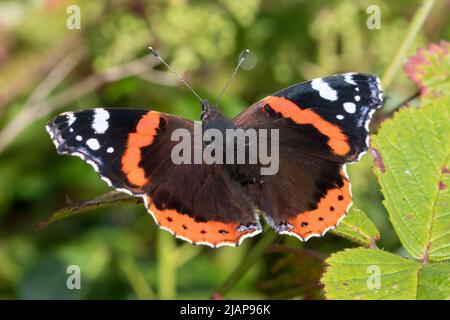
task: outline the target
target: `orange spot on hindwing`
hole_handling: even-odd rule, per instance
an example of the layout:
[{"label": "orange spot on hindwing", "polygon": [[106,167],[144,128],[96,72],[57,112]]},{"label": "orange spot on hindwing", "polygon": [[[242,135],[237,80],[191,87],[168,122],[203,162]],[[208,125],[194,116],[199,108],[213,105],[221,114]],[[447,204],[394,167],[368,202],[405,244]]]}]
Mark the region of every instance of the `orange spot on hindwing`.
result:
[{"label": "orange spot on hindwing", "polygon": [[305,240],[312,236],[322,236],[325,232],[334,228],[345,215],[352,202],[350,187],[350,183],[341,169],[341,175],[343,179],[343,186],[334,189],[330,189],[321,199],[316,209],[310,211],[302,212],[286,221],[292,226],[286,229],[284,233],[293,233]]},{"label": "orange spot on hindwing", "polygon": [[198,222],[193,218],[186,214],[181,213],[174,209],[168,209],[160,210],[155,207],[150,196],[146,195],[145,198],[146,207],[153,217],[155,221],[160,227],[169,231],[177,237],[195,244],[204,244],[216,247],[223,245],[238,245],[244,238],[252,236],[260,232],[260,226],[252,225],[247,227],[236,223],[225,223],[217,221],[212,221]]},{"label": "orange spot on hindwing", "polygon": [[329,139],[327,143],[332,150],[336,155],[343,156],[347,154],[351,149],[346,136],[339,127],[325,120],[317,113],[309,109],[302,109],[294,103],[287,99],[282,97],[272,96],[264,98],[264,102],[268,104],[275,112],[280,113],[283,117],[293,119],[291,120],[300,125],[310,124],[315,127],[318,131]]},{"label": "orange spot on hindwing", "polygon": [[141,149],[152,144],[157,133],[157,130],[160,124],[161,114],[155,111],[151,111],[142,116],[142,117],[137,124],[135,132],[129,133],[127,143],[124,154],[121,159],[122,169],[128,180],[132,184],[139,187],[143,186],[149,182],[147,177],[146,177],[144,169],[140,167],[141,155]]}]

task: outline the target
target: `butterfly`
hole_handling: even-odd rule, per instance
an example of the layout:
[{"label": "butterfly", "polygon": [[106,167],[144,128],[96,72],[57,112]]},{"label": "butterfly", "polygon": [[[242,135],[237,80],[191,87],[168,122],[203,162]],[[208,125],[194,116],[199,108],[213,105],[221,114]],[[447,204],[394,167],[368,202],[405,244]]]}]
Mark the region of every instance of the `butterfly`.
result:
[{"label": "butterfly", "polygon": [[159,227],[190,243],[206,245],[216,248],[225,245],[237,246],[245,239],[261,232],[260,215],[277,233],[292,235],[303,241],[316,236],[322,236],[328,231],[335,228],[345,216],[352,203],[351,187],[345,165],[358,161],[369,147],[369,125],[372,115],[383,103],[380,81],[376,76],[360,73],[346,73],[316,79],[294,85],[270,95],[255,103],[231,120],[226,119],[214,106],[202,99],[201,127],[222,130],[226,127],[233,129],[277,130],[278,134],[276,141],[279,147],[279,169],[274,175],[261,175],[257,169],[260,164],[203,164],[188,163],[176,164],[172,161],[171,152],[178,142],[170,138],[178,128],[194,133],[195,122],[176,116],[152,110],[102,108],[62,113],[47,123],[46,128],[59,153],[78,156],[91,165],[112,188],[143,199],[146,208]]}]

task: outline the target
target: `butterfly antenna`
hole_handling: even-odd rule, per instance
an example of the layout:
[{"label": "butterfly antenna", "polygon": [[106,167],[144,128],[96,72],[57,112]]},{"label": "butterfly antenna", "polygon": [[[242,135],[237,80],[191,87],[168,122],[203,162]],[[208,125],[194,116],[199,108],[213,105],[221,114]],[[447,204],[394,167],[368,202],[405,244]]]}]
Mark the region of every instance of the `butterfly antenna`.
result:
[{"label": "butterfly antenna", "polygon": [[243,53],[241,57],[238,62],[238,63],[229,79],[228,80],[225,85],[218,97],[216,102],[215,105],[217,107],[219,103],[221,98],[228,88],[229,86],[236,74],[242,64],[248,56],[250,52],[249,48],[248,50],[247,48]]},{"label": "butterfly antenna", "polygon": [[176,78],[180,81],[197,97],[200,102],[204,101],[182,77],[165,62],[155,50],[151,47],[149,47],[149,49],[152,55],[154,55],[160,62],[164,64],[167,69],[173,73]]}]

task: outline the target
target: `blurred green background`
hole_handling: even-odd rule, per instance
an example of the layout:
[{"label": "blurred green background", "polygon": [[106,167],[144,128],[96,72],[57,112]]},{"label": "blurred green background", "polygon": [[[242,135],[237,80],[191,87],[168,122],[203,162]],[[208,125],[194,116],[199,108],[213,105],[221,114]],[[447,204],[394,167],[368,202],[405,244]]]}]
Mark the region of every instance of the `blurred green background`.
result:
[{"label": "blurred green background", "polygon": [[[99,107],[145,107],[194,119],[199,119],[199,102],[148,54],[147,46],[152,45],[205,98],[214,101],[234,67],[241,52],[248,47],[252,52],[250,64],[239,73],[222,100],[221,109],[230,118],[259,99],[286,86],[319,76],[352,71],[373,73],[381,76],[393,58],[421,1],[402,0],[398,1],[317,1],[287,0],[153,1],[133,0],[99,1],[30,0],[14,1],[1,0],[0,5],[0,299],[56,298],[171,299],[210,298],[262,236],[247,240],[238,248],[223,247],[217,250],[189,245],[158,229],[142,205],[119,205],[87,212],[51,225],[35,232],[34,225],[71,201],[89,200],[110,190],[89,166],[77,158],[57,156],[44,126],[51,117],[63,111]],[[304,244],[289,236],[280,237],[227,294],[225,298],[285,298],[322,299],[319,283],[324,258],[334,251],[355,245],[328,233],[324,238],[313,238]],[[372,173],[373,159],[369,153],[358,163],[349,168],[355,205],[368,214],[383,234],[378,246],[406,256],[384,211],[378,185]],[[412,55],[418,47],[450,37],[449,1],[437,1],[409,51]],[[415,93],[417,89],[400,70],[386,93],[385,113]],[[81,269],[81,290],[68,290],[66,268],[77,264]],[[69,30],[66,25],[68,6],[74,4],[81,9],[81,29]],[[381,29],[369,29],[366,25],[369,5],[378,5],[381,11]]]}]

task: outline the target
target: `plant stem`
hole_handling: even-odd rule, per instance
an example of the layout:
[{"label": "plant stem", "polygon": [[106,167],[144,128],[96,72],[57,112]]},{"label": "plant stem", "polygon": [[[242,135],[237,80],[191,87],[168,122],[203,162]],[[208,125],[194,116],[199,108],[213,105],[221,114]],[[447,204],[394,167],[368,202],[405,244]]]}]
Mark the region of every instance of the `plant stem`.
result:
[{"label": "plant stem", "polygon": [[403,41],[394,58],[389,65],[384,73],[382,77],[382,82],[384,89],[388,88],[391,84],[405,57],[415,38],[429,15],[434,4],[436,0],[426,0],[423,4],[417,11],[414,16],[407,33]]},{"label": "plant stem", "polygon": [[201,253],[201,248],[197,246],[193,246],[193,245],[189,243],[185,243],[177,248],[172,254],[176,257],[176,261],[175,261],[177,268],[181,267],[192,259],[200,253]]},{"label": "plant stem", "polygon": [[130,256],[122,256],[119,260],[119,264],[136,296],[138,299],[145,300],[154,299],[154,293],[149,285],[147,280],[134,259]]},{"label": "plant stem", "polygon": [[241,279],[254,264],[257,260],[275,240],[279,235],[271,230],[267,230],[260,239],[240,263],[237,267],[228,278],[217,291],[216,294],[223,296],[227,294],[230,290],[234,288]]},{"label": "plant stem", "polygon": [[158,286],[158,295],[159,299],[167,300],[174,299],[176,295],[176,274],[177,266],[175,262],[175,257],[173,253],[176,249],[175,241],[172,235],[167,232],[162,230],[158,230],[157,249],[157,264]]}]

